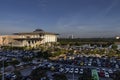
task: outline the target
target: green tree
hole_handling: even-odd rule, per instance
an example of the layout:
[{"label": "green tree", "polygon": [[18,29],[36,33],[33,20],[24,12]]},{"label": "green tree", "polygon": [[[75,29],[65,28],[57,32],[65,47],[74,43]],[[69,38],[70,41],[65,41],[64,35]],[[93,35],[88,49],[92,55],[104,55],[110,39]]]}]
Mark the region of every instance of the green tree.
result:
[{"label": "green tree", "polygon": [[17,76],[16,80],[21,80],[22,76],[20,72],[18,71],[14,71],[15,75]]},{"label": "green tree", "polygon": [[120,71],[116,71],[118,72],[115,72],[113,79],[114,80],[120,80],[120,76],[118,75],[120,75]]},{"label": "green tree", "polygon": [[10,64],[15,65],[19,64],[20,62],[18,60],[14,60],[10,62]]},{"label": "green tree", "polygon": [[33,60],[33,58],[29,57],[26,57],[22,58],[23,63],[24,62],[28,62]]},{"label": "green tree", "polygon": [[40,69],[42,68],[38,68],[34,70],[33,70],[30,75],[32,80],[39,80],[43,77],[46,77],[46,70]]},{"label": "green tree", "polygon": [[51,57],[51,53],[48,51],[41,51],[37,53],[36,57],[38,58],[42,58],[49,59],[47,58]]},{"label": "green tree", "polygon": [[92,80],[92,77],[90,76],[85,75],[83,74],[84,75],[79,75],[79,76],[78,80]]},{"label": "green tree", "polygon": [[115,44],[113,44],[112,47],[112,49],[117,50],[118,46]]},{"label": "green tree", "polygon": [[0,74],[0,80],[2,80],[2,74]]},{"label": "green tree", "polygon": [[52,80],[68,80],[66,76],[63,74],[54,74],[54,79]]}]

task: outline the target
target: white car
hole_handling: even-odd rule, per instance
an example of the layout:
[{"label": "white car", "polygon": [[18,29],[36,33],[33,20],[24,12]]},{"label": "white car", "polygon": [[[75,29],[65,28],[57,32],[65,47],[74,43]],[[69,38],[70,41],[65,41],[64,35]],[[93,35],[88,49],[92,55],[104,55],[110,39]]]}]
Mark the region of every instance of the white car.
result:
[{"label": "white car", "polygon": [[113,69],[113,72],[116,72],[117,70],[118,69]]},{"label": "white car", "polygon": [[66,67],[65,69],[65,73],[69,72],[70,68]]},{"label": "white car", "polygon": [[46,66],[49,68],[53,66],[52,65],[54,64],[50,63]]},{"label": "white car", "polygon": [[59,72],[63,72],[64,70],[65,69],[61,68],[60,67]]},{"label": "white car", "polygon": [[102,68],[103,71],[105,71],[105,68]]},{"label": "white car", "polygon": [[110,68],[108,71],[109,73],[113,73],[113,72]]},{"label": "white car", "polygon": [[88,63],[88,66],[91,66],[91,63]]},{"label": "white car", "polygon": [[15,78],[18,76],[14,75],[11,77],[15,79]]},{"label": "white car", "polygon": [[69,73],[73,73],[74,72],[74,68],[71,68],[69,72]]},{"label": "white car", "polygon": [[105,72],[105,77],[109,78],[109,73],[107,72]]},{"label": "white car", "polygon": [[74,72],[76,73],[79,73],[79,69],[77,68],[76,67]]},{"label": "white car", "polygon": [[80,69],[79,73],[82,74],[83,74],[83,69]]},{"label": "white car", "polygon": [[118,63],[117,65],[116,63],[115,68],[117,68],[118,70],[119,67]]},{"label": "white car", "polygon": [[39,64],[38,67],[44,67],[44,65],[43,64]]},{"label": "white car", "polygon": [[33,70],[37,68],[36,66],[33,66],[32,70],[33,68]]}]

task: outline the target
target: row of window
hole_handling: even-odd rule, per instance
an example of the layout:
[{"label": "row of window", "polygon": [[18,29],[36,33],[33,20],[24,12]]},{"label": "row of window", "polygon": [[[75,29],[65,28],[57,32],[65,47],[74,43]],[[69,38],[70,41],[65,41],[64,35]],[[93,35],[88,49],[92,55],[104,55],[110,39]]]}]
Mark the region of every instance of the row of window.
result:
[{"label": "row of window", "polygon": [[38,38],[42,37],[42,35],[21,35],[20,38]]}]

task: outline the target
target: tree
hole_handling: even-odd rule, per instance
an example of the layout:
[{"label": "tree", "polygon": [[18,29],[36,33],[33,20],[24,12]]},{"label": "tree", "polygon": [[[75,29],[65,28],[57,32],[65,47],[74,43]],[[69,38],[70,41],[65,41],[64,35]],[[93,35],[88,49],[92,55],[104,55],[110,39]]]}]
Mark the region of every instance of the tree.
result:
[{"label": "tree", "polygon": [[43,52],[41,51],[37,53],[36,57],[38,58],[42,58],[49,59],[47,58],[51,57],[51,53],[49,51],[45,51]]},{"label": "tree", "polygon": [[79,76],[78,80],[92,80],[92,77],[90,76],[88,76],[84,74],[83,75],[79,75]]},{"label": "tree", "polygon": [[2,75],[0,75],[0,80],[2,80]]},{"label": "tree", "polygon": [[10,64],[15,65],[19,64],[20,62],[18,60],[14,60],[10,62]]},{"label": "tree", "polygon": [[68,80],[66,76],[63,74],[55,74],[53,75],[54,79],[52,80]]},{"label": "tree", "polygon": [[30,75],[31,76],[31,80],[39,80],[44,77],[46,77],[46,70],[40,69],[42,68],[38,68],[34,70],[33,70]]},{"label": "tree", "polygon": [[15,75],[17,76],[16,80],[21,80],[22,76],[22,74],[18,71],[14,71]]},{"label": "tree", "polygon": [[112,49],[117,50],[118,46],[115,44],[113,44],[112,47]]},{"label": "tree", "polygon": [[24,62],[28,62],[33,60],[33,58],[29,57],[23,57],[22,60]]},{"label": "tree", "polygon": [[116,71],[114,75],[113,80],[120,80],[120,76],[118,75],[120,75],[120,71]]}]

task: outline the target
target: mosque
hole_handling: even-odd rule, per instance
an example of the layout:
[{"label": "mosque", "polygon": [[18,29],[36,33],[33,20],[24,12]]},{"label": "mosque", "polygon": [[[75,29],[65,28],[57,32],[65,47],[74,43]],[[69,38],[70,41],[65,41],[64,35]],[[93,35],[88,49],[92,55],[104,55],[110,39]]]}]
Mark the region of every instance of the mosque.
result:
[{"label": "mosque", "polygon": [[22,47],[26,46],[35,47],[41,44],[48,43],[57,42],[57,38],[58,34],[49,32],[45,32],[44,30],[40,29],[36,29],[36,30],[32,32],[28,32],[14,33],[11,35],[1,35],[0,38],[0,45],[3,46],[9,46]]}]

